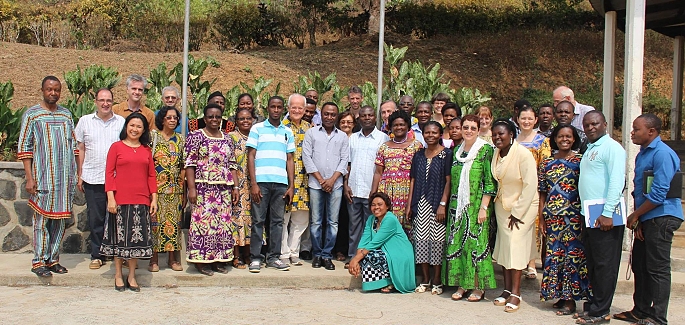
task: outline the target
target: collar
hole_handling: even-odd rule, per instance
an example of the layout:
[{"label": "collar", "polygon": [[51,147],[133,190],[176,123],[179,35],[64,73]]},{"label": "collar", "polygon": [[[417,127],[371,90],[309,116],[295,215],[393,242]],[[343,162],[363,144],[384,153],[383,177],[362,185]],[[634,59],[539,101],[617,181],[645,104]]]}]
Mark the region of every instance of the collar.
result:
[{"label": "collar", "polygon": [[660,141],[661,143],[662,141],[660,137],[661,136],[657,136],[654,140],[652,140],[648,146],[644,148],[641,148],[640,152],[641,151],[650,148],[656,148]]},{"label": "collar", "polygon": [[417,131],[419,132],[417,133],[422,133],[421,129],[420,128],[418,121],[417,123],[413,124],[411,127],[412,130]]},{"label": "collar", "polygon": [[287,126],[284,126],[283,122],[280,123],[278,127],[271,125],[268,119],[265,119],[264,121],[264,125],[268,127],[270,127],[276,129],[284,128]]},{"label": "collar", "polygon": [[[318,125],[318,130],[321,131],[326,132],[327,134],[327,132],[323,126],[324,125],[320,125],[319,127]],[[338,133],[336,132],[341,131],[336,127],[334,126],[333,132],[330,134]]]},{"label": "collar", "polygon": [[93,119],[98,119],[104,122],[109,122],[107,121],[114,120],[116,117],[117,116],[113,113],[111,117],[109,119],[105,120],[101,118],[97,115],[97,112],[96,112],[94,113],[93,114]]},{"label": "collar", "polygon": [[375,139],[375,135],[377,135],[379,131],[380,132],[383,133],[380,131],[375,127],[374,126],[374,130],[371,132],[370,132],[368,136],[364,136],[363,131],[360,130],[354,134],[358,134],[358,137],[361,138],[370,138]]},{"label": "collar", "polygon": [[610,138],[608,134],[604,134],[606,135],[601,136],[598,140],[593,143],[592,142],[588,143],[588,146],[599,146],[603,144],[609,138]]},{"label": "collar", "polygon": [[576,101],[575,100],[574,107],[574,114],[576,115],[580,115],[581,111],[579,107],[581,104]]}]

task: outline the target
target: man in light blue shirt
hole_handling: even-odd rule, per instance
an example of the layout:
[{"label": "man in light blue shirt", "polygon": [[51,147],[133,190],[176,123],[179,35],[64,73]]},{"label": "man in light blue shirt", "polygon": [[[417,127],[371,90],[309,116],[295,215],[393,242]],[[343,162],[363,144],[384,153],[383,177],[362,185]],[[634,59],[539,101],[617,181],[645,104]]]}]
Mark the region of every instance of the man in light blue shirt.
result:
[{"label": "man in light blue shirt", "polygon": [[289,266],[280,260],[285,206],[290,204],[294,193],[294,168],[293,155],[295,151],[294,136],[292,130],[281,123],[281,118],[284,108],[284,100],[277,95],[269,99],[267,109],[268,119],[252,126],[246,144],[248,160],[248,171],[250,178],[250,191],[252,214],[251,241],[250,251],[252,261],[249,266],[249,271],[253,273],[259,273],[261,266],[261,245],[264,225],[267,215],[267,209],[271,210],[270,219],[269,246],[266,258],[267,266],[280,270],[289,271]]},{"label": "man in light blue shirt", "polygon": [[621,257],[624,226],[614,226],[612,218],[614,212],[622,197],[622,193],[625,186],[625,171],[626,153],[622,146],[607,134],[607,123],[603,114],[599,111],[591,111],[586,114],[583,120],[583,125],[589,144],[580,164],[579,191],[582,206],[589,200],[601,199],[605,201],[603,211],[593,225],[587,225],[583,234],[583,243],[587,260],[588,273],[593,291],[593,297],[584,305],[584,312],[580,314],[586,323],[607,322],[610,318],[609,313],[616,287]]},{"label": "man in light blue shirt", "polygon": [[[337,239],[338,223],[338,218],[342,196],[343,178],[347,173],[347,165],[349,158],[348,136],[334,126],[338,115],[338,108],[336,104],[329,102],[323,105],[321,109],[322,119],[322,126],[314,127],[306,132],[302,148],[302,159],[306,170],[309,175],[309,181],[311,216],[310,230],[313,258],[312,267],[317,268],[323,266],[328,270],[334,270],[332,251]],[[323,236],[322,224],[326,218],[325,240]]]},{"label": "man in light blue shirt", "polygon": [[389,136],[376,128],[376,115],[374,109],[370,106],[365,106],[360,109],[359,119],[362,130],[352,134],[349,139],[349,175],[345,178],[344,191],[347,204],[349,219],[349,237],[348,258],[353,257],[356,253],[365,223],[371,214],[368,201],[373,181],[373,176],[376,168],[375,161],[378,149],[382,144],[390,140]]},{"label": "man in light blue shirt", "polygon": [[[631,138],[634,144],[642,146],[635,160],[634,196],[636,209],[628,218],[628,226],[635,231],[635,240],[633,246],[631,264],[635,275],[633,300],[634,304],[633,310],[622,313],[622,316],[633,316],[639,319],[649,320],[649,324],[668,324],[667,315],[671,286],[671,263],[670,254],[674,233],[680,226],[683,220],[683,214],[681,202],[681,188],[677,189],[677,195],[669,195],[672,179],[683,176],[675,173],[680,172],[680,160],[677,154],[661,140],[659,135],[662,125],[661,121],[656,115],[648,113],[640,116],[634,120]],[[650,187],[646,175],[652,179]],[[622,318],[617,314],[615,318]]]}]

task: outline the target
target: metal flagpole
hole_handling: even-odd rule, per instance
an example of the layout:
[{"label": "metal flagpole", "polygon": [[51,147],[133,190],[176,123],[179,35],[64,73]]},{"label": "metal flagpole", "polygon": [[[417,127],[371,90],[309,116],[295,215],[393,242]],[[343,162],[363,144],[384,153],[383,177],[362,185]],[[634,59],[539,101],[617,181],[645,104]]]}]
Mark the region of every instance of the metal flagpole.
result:
[{"label": "metal flagpole", "polygon": [[183,64],[183,74],[182,97],[182,134],[187,134],[188,120],[188,111],[187,102],[188,90],[187,92],[188,84],[188,61],[189,39],[189,27],[190,5],[190,0],[185,0],[185,10],[184,33],[184,41]]},{"label": "metal flagpole", "polygon": [[377,102],[376,109],[377,121],[377,125],[380,129],[382,121],[380,112],[380,108],[382,101],[383,72],[384,50],[384,34],[385,6],[386,0],[380,0],[380,15],[378,53],[378,69],[377,92]]}]

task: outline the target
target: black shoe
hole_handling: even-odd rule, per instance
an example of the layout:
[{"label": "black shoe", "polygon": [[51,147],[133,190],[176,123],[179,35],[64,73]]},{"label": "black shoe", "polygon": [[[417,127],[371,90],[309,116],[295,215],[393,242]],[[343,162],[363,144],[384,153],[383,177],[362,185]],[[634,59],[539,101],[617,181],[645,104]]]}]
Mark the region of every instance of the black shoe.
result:
[{"label": "black shoe", "polygon": [[51,277],[52,275],[52,274],[48,268],[49,267],[43,266],[39,266],[41,267],[33,268],[31,271],[35,274],[40,277]]},{"label": "black shoe", "polygon": [[124,283],[125,284],[121,286],[117,286],[116,283],[116,278],[115,281],[115,290],[119,292],[121,292],[125,291],[127,284],[126,286],[126,281],[123,281],[123,278],[122,280]]},{"label": "black shoe", "polygon": [[300,259],[310,261],[308,260],[312,260],[312,255],[310,251],[301,251],[299,255]]},{"label": "black shoe", "polygon": [[313,258],[312,265],[313,268],[321,268],[322,264],[321,263],[321,257],[317,256]]},{"label": "black shoe", "polygon": [[335,266],[332,261],[331,259],[324,259],[324,265],[325,269],[330,270],[335,270]]},{"label": "black shoe", "polygon": [[51,266],[50,265],[49,270],[54,273],[61,274],[65,274],[69,271],[58,263]]}]

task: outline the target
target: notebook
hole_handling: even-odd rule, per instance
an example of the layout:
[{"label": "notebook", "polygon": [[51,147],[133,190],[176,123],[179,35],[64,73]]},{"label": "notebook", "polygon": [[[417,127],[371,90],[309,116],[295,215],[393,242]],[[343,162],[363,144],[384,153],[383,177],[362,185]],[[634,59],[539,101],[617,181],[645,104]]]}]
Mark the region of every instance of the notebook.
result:
[{"label": "notebook", "polygon": [[[590,228],[595,228],[595,222],[602,214],[606,200],[604,199],[595,199],[593,200],[587,200],[583,202],[583,213],[585,217],[586,226]],[[613,225],[618,226],[625,225],[627,216],[626,211],[626,206],[624,197],[621,197],[619,203],[614,210],[612,215]]]},{"label": "notebook", "polygon": [[[682,198],[682,190],[683,172],[677,171],[674,176],[670,183],[668,193],[666,194],[666,198]],[[646,170],[643,174],[643,194],[647,194],[651,192],[651,189],[654,178],[654,174],[653,170]]]}]

